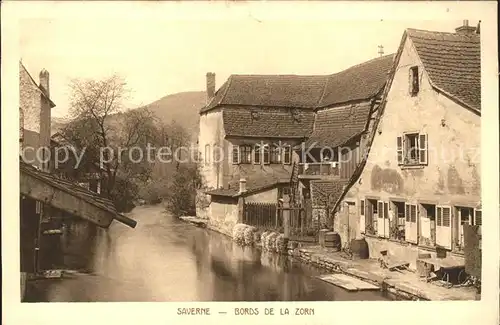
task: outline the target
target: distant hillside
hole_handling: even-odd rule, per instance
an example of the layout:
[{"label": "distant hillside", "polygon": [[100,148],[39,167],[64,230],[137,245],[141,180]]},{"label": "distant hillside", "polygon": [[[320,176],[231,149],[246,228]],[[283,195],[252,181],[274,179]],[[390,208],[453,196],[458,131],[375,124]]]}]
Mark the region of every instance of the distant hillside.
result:
[{"label": "distant hillside", "polygon": [[[154,102],[136,109],[150,109],[162,122],[167,123],[174,121],[181,125],[193,136],[192,139],[196,142],[199,130],[199,111],[206,103],[206,92],[202,91],[194,91],[190,92],[184,92],[168,95]],[[67,119],[52,117],[52,134],[60,130],[68,121]]]},{"label": "distant hillside", "polygon": [[192,92],[182,92],[166,96],[150,104],[144,106],[138,109],[146,108],[150,110],[161,120],[166,123],[175,121],[184,127],[187,131],[193,135],[193,140],[196,140],[199,132],[199,111],[206,103],[206,92],[202,91],[194,91]]}]

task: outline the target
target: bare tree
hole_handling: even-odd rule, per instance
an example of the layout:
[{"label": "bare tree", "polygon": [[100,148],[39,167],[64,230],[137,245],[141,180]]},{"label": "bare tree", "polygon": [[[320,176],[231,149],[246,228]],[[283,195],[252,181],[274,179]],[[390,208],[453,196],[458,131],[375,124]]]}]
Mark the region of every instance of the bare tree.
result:
[{"label": "bare tree", "polygon": [[[70,82],[70,112],[73,118],[73,122],[66,126],[63,132],[66,138],[74,143],[81,150],[85,149],[85,158],[88,163],[103,165],[107,178],[106,194],[111,195],[115,185],[118,172],[124,173],[126,178],[136,176],[139,171],[147,168],[142,161],[138,163],[138,166],[134,166],[130,157],[130,149],[135,146],[140,146],[142,150],[154,136],[154,115],[148,110],[132,110],[122,113],[125,101],[129,96],[130,92],[124,79],[117,75],[98,80],[87,80],[75,79]],[[147,170],[142,172],[147,174]]]}]

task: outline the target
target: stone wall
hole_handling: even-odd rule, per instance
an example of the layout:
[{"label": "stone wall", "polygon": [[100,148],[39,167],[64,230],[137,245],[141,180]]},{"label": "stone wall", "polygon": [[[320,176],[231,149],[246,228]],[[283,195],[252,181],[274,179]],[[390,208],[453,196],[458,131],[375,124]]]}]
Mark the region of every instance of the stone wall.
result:
[{"label": "stone wall", "polygon": [[209,221],[209,227],[220,232],[229,236],[232,236],[232,231],[234,227],[238,222],[238,203],[237,199],[224,197],[212,197],[212,200],[210,204],[209,212],[210,216]]}]

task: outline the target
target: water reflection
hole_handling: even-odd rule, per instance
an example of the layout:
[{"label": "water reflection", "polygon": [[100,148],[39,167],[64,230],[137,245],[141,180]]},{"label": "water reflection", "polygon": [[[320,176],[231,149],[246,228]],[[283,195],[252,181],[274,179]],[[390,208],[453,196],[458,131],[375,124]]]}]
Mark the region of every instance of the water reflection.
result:
[{"label": "water reflection", "polygon": [[133,217],[139,221],[137,228],[133,230],[117,223],[112,225],[109,230],[98,230],[92,274],[79,274],[60,280],[44,280],[29,284],[28,301],[283,301],[306,300],[388,300],[378,292],[349,293],[312,277],[319,274],[317,270],[290,260],[284,256],[260,252],[255,249],[238,247],[228,238],[220,234],[188,225],[164,214],[157,208],[146,207],[135,210]]}]

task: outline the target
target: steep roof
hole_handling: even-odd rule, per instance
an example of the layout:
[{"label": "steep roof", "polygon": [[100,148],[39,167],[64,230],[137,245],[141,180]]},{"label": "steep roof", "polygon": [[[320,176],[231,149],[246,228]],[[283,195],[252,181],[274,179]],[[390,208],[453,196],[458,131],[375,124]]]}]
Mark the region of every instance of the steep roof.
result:
[{"label": "steep roof", "polygon": [[356,65],[340,72],[329,75],[304,76],[298,75],[231,75],[226,82],[222,85],[208,105],[201,109],[201,114],[221,105],[276,107],[313,109],[346,102],[371,98],[381,90],[386,82],[389,70],[392,64],[394,55],[391,54]]},{"label": "steep roof", "polygon": [[333,108],[322,110],[317,113],[314,130],[309,138],[306,142],[306,146],[327,147],[334,148],[344,144],[354,137],[364,132],[370,114],[371,104],[368,100],[361,103],[346,106],[338,108]]},{"label": "steep roof", "polygon": [[407,29],[406,33],[411,40],[421,60],[433,86],[443,92],[473,109],[480,111],[481,107],[481,79],[480,38],[479,34],[464,34],[439,32],[411,29]]},{"label": "steep roof", "polygon": [[51,108],[56,106],[54,102],[50,99],[45,90],[38,84],[37,84],[21,61],[18,63],[20,64],[20,68],[27,74],[31,81],[34,86],[49,103],[51,106]]},{"label": "steep roof", "polygon": [[314,121],[314,112],[302,109],[292,112],[288,109],[260,107],[232,107],[224,108],[223,113],[224,132],[229,136],[263,137],[302,138],[306,137],[312,132]]},{"label": "steep roof", "polygon": [[388,55],[373,59],[354,66],[335,74],[331,75],[328,79],[324,95],[318,106],[323,107],[353,101],[371,98],[379,93],[387,81],[389,72],[393,62],[394,54]]},{"label": "steep roof", "polygon": [[331,205],[335,203],[341,195],[347,182],[348,181],[342,180],[331,180],[327,181],[321,180],[312,180],[311,183],[311,195],[312,205],[316,207],[326,207],[327,203]]}]

